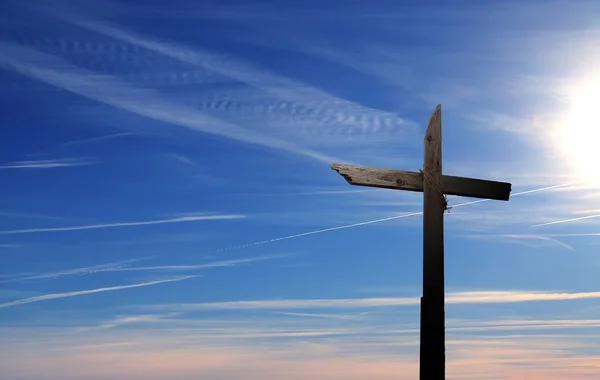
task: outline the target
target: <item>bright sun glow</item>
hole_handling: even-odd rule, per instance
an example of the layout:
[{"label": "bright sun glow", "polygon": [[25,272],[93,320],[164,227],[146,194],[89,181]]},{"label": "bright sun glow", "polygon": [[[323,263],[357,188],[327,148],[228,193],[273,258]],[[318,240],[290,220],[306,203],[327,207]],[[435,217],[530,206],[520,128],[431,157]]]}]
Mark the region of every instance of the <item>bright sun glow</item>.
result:
[{"label": "bright sun glow", "polygon": [[565,118],[561,126],[557,142],[562,151],[570,161],[569,166],[574,170],[577,177],[596,183],[600,183],[600,77],[585,81],[574,89],[569,98],[569,104]]}]

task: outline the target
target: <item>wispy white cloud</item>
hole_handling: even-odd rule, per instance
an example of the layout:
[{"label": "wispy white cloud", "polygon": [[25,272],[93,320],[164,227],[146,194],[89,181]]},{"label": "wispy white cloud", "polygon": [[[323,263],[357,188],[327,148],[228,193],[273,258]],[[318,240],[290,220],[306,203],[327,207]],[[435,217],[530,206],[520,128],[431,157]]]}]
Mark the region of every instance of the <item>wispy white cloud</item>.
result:
[{"label": "wispy white cloud", "polygon": [[119,269],[126,268],[128,264],[139,261],[150,259],[148,258],[141,258],[139,259],[125,260],[111,263],[96,265],[53,272],[33,275],[23,276],[16,275],[9,279],[0,282],[14,282],[32,280],[55,279],[64,277],[88,275],[104,272],[114,271]]},{"label": "wispy white cloud", "polygon": [[565,293],[541,292],[519,291],[482,291],[480,292],[474,291],[472,292],[448,293],[446,299],[448,303],[508,303],[519,302],[542,301],[557,301],[583,299],[591,299],[600,298],[600,292],[587,292]]},{"label": "wispy white cloud", "polygon": [[469,331],[507,331],[526,330],[528,331],[562,329],[567,328],[596,328],[600,327],[600,320],[594,319],[548,319],[544,320],[534,319],[529,319],[525,320],[504,320],[482,321],[456,320],[447,320],[448,332]]},{"label": "wispy white cloud", "polygon": [[511,239],[537,240],[542,240],[540,241],[546,242],[557,245],[572,251],[573,247],[556,239],[547,236],[539,235],[528,235],[512,234],[502,235],[502,236]]},{"label": "wispy white cloud", "polygon": [[262,69],[257,69],[228,56],[159,41],[131,33],[110,25],[86,20],[81,17],[74,17],[68,18],[61,14],[62,19],[90,30],[116,39],[129,44],[162,54],[169,57],[247,84],[291,103],[281,102],[270,107],[295,111],[306,108],[306,114],[316,114],[319,122],[344,123],[346,130],[350,127],[356,128],[361,131],[377,131],[390,128],[403,130],[411,124],[391,113],[373,109],[364,106],[332,95],[309,85],[280,76]]},{"label": "wispy white cloud", "polygon": [[135,267],[116,267],[110,270],[112,271],[150,271],[157,270],[180,271],[204,269],[222,267],[226,267],[237,266],[243,264],[267,260],[289,257],[294,255],[288,254],[284,254],[280,255],[268,255],[248,258],[225,260],[212,262],[203,264],[191,265],[167,265],[157,266]]},{"label": "wispy white cloud", "polygon": [[361,202],[361,205],[367,206],[384,207],[389,208],[391,207],[396,208],[411,207],[417,207],[423,204],[419,202],[397,201],[392,201],[374,200],[372,201],[365,201]]},{"label": "wispy white cloud", "polygon": [[66,147],[70,146],[90,143],[100,141],[112,139],[121,137],[134,135],[134,133],[128,132],[122,132],[124,133],[119,133],[108,135],[94,137],[75,140],[69,141],[66,142],[61,144],[60,147]]},{"label": "wispy white cloud", "polygon": [[598,214],[600,213],[600,209],[585,209],[587,210],[582,210],[574,211],[573,214]]},{"label": "wispy white cloud", "polygon": [[46,228],[23,229],[19,230],[10,230],[0,231],[0,235],[24,234],[29,233],[55,232],[66,231],[71,231],[86,230],[108,228],[126,227],[163,224],[182,223],[211,220],[224,220],[244,218],[246,216],[231,214],[198,215],[146,221],[130,222],[124,222],[101,224],[87,225],[66,227]]},{"label": "wispy white cloud", "polygon": [[311,313],[307,313],[285,312],[278,312],[279,314],[296,317],[319,318],[329,319],[350,320],[355,319],[363,315],[365,315],[368,313],[348,314],[333,314]]},{"label": "wispy white cloud", "polygon": [[139,115],[202,132],[216,135],[244,142],[298,154],[323,162],[331,163],[337,159],[313,150],[304,148],[290,142],[253,131],[207,115],[193,108],[180,105],[164,99],[158,92],[134,87],[114,77],[107,75],[101,75],[69,64],[60,57],[42,53],[32,49],[6,42],[1,42],[0,67],[14,71],[22,75],[59,87],[77,94]]},{"label": "wispy white cloud", "polygon": [[185,156],[177,154],[171,154],[170,156],[180,162],[187,165],[195,167],[198,167],[198,164],[189,158]]},{"label": "wispy white cloud", "polygon": [[539,227],[552,225],[576,222],[600,217],[600,214],[596,214],[594,215],[590,215],[582,217],[573,218],[560,220],[556,221],[533,225],[530,227]]},{"label": "wispy white cloud", "polygon": [[315,191],[297,192],[284,193],[280,193],[262,194],[260,195],[283,195],[281,196],[290,195],[341,195],[361,193],[372,193],[374,190],[319,190]]},{"label": "wispy white cloud", "polygon": [[469,238],[484,239],[498,239],[507,240],[510,242],[521,242],[527,244],[528,242],[535,241],[542,243],[542,245],[552,245],[559,246],[572,251],[573,247],[555,238],[548,236],[544,235],[528,234],[499,234],[495,235],[489,234],[472,234],[468,235],[462,235]]},{"label": "wispy white cloud", "polygon": [[168,313],[166,314],[149,314],[135,315],[119,316],[111,320],[107,321],[100,325],[92,327],[87,327],[76,330],[81,331],[97,330],[113,328],[122,326],[127,325],[145,323],[170,322],[172,317],[176,317],[180,313]]},{"label": "wispy white cloud", "polygon": [[[175,73],[179,84],[192,84],[211,78],[236,86],[228,86],[224,89],[205,89],[182,95],[174,94],[185,104],[192,105],[196,109],[235,123],[241,123],[249,129],[307,146],[316,147],[338,147],[358,143],[364,146],[372,142],[384,143],[392,137],[405,136],[415,131],[415,124],[402,118],[395,113],[369,107],[331,94],[312,85],[284,77],[266,69],[245,62],[236,57],[210,51],[198,46],[183,45],[157,37],[128,31],[115,25],[94,21],[88,10],[73,6],[67,10],[45,9],[46,14],[111,38],[108,42],[103,37],[99,43],[96,38],[81,40],[62,39],[51,45],[63,55],[86,53],[110,52],[100,59],[115,60],[127,64],[129,59],[134,60],[136,68],[149,62],[161,62],[160,69],[153,65],[149,68],[164,78],[168,73],[163,73],[163,63],[171,66],[177,63],[182,67]],[[40,42],[27,44],[47,51],[48,43]],[[196,70],[189,74],[189,65],[195,66]],[[150,54],[152,60],[140,59]],[[156,88],[158,84],[153,82],[152,86]],[[128,80],[124,73],[121,78]],[[127,56],[127,60],[118,56]]]},{"label": "wispy white cloud", "polygon": [[[70,158],[68,159],[37,160],[23,161],[19,161],[8,163],[9,164],[0,165],[0,169],[46,169],[64,167],[82,166],[91,165],[95,164],[96,162],[87,158],[83,159],[79,158]],[[1,54],[0,59],[1,61]]]},{"label": "wispy white cloud", "polygon": [[[171,312],[158,314],[140,313],[121,315],[97,323],[89,320],[81,321],[85,326],[74,328],[75,332],[90,332],[118,327],[125,327],[116,332],[106,330],[107,335],[116,334],[123,340],[147,341],[139,338],[157,336],[170,337],[169,344],[188,343],[192,340],[210,345],[219,342],[219,344],[247,345],[250,340],[252,346],[261,341],[293,342],[290,338],[294,339],[311,337],[316,339],[324,338],[332,343],[331,339],[335,339],[344,346],[367,345],[369,351],[379,344],[382,348],[394,342],[401,344],[418,345],[418,323],[416,319],[408,323],[397,321],[398,310],[388,310],[384,312],[351,314],[343,313],[313,313],[291,312],[245,313],[235,312],[224,318],[199,318],[176,312]],[[513,317],[496,319],[447,319],[447,328],[451,344],[467,343],[469,340],[483,344],[492,340],[502,340],[509,337],[497,335],[498,331],[519,331],[522,335],[518,337],[526,340],[528,335],[547,338],[559,337],[562,335],[555,334],[544,336],[540,335],[540,330],[552,330],[600,328],[600,320],[590,318],[586,319],[570,319],[552,318],[542,319]],[[96,336],[91,341],[101,342],[114,341],[114,337]],[[402,343],[389,336],[410,338]],[[82,339],[82,335],[68,334],[70,339]],[[32,329],[32,337],[38,335],[36,329]],[[72,325],[61,329],[72,331]],[[463,334],[476,331],[477,335]],[[162,339],[163,345],[168,343]],[[49,329],[39,328],[43,331]]]},{"label": "wispy white cloud", "polygon": [[4,308],[26,304],[62,298],[72,297],[97,293],[143,287],[155,285],[164,283],[175,282],[197,277],[198,276],[186,276],[177,278],[147,282],[135,284],[100,288],[94,289],[77,291],[62,293],[49,294],[26,298],[10,302],[0,303],[0,308]]},{"label": "wispy white cloud", "polygon": [[[358,308],[410,306],[416,306],[420,304],[420,297],[384,297],[380,298],[358,298],[336,299],[309,299],[240,301],[186,304],[173,304],[157,306],[147,306],[151,308],[172,308],[176,310],[220,310],[289,309]],[[507,303],[542,301],[558,301],[582,299],[595,299],[600,298],[600,292],[559,293],[516,291],[472,291],[468,292],[462,292],[446,293],[446,303],[451,304]]]},{"label": "wispy white cloud", "polygon": [[254,257],[235,259],[215,261],[202,264],[186,265],[167,265],[145,266],[129,266],[130,263],[151,259],[149,258],[144,258],[128,260],[79,268],[70,269],[47,273],[22,276],[23,275],[9,275],[4,279],[0,279],[0,283],[50,279],[56,279],[64,277],[89,275],[101,273],[112,272],[163,271],[171,272],[186,271],[223,267],[232,267],[255,262],[290,257],[294,254],[282,254],[280,255],[267,255]]},{"label": "wispy white cloud", "polygon": [[497,112],[487,110],[468,115],[470,119],[479,125],[485,125],[492,130],[496,130],[531,136],[539,132],[544,125],[544,121],[534,116],[523,118],[518,117],[508,114]]},{"label": "wispy white cloud", "polygon": [[600,232],[590,232],[588,233],[566,233],[548,234],[544,234],[544,236],[555,237],[589,237],[600,236]]}]

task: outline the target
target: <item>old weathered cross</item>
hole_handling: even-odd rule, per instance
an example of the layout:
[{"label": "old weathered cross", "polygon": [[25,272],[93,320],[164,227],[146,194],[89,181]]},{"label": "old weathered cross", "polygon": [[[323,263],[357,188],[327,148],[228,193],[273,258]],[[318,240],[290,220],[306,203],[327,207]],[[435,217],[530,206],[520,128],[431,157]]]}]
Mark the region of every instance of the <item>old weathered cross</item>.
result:
[{"label": "old weathered cross", "polygon": [[445,195],[454,195],[486,199],[509,200],[511,184],[477,179],[442,175],[441,105],[438,105],[429,120],[424,143],[424,168],[419,172],[412,172],[335,164],[330,166],[343,176],[352,185],[423,192],[423,294],[421,298],[420,341],[420,380],[445,380],[445,335],[444,284],[444,247],[443,214],[447,207]]}]

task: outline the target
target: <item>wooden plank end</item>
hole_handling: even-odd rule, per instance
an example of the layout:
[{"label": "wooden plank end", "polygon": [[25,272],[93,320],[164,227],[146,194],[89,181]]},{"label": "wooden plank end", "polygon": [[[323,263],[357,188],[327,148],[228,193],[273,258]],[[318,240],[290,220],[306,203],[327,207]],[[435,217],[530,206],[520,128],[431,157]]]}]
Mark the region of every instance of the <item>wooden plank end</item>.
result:
[{"label": "wooden plank end", "polygon": [[353,184],[353,179],[348,175],[347,170],[352,165],[336,164],[335,163],[330,165],[331,169],[337,172],[344,177],[344,178],[349,184]]}]

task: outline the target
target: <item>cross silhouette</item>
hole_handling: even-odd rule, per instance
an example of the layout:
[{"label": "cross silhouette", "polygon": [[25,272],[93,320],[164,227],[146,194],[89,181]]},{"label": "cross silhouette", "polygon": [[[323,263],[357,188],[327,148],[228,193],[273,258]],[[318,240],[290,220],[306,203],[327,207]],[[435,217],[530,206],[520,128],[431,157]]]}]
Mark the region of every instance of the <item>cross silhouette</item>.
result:
[{"label": "cross silhouette", "polygon": [[423,294],[421,298],[420,335],[420,380],[445,380],[445,323],[444,258],[444,233],[443,216],[447,206],[446,195],[454,195],[477,198],[509,201],[512,184],[471,178],[442,175],[442,122],[441,105],[438,105],[429,120],[424,143],[424,167],[420,172],[413,172],[355,166],[351,165],[334,164],[330,167],[337,171],[352,185],[423,192]]}]

